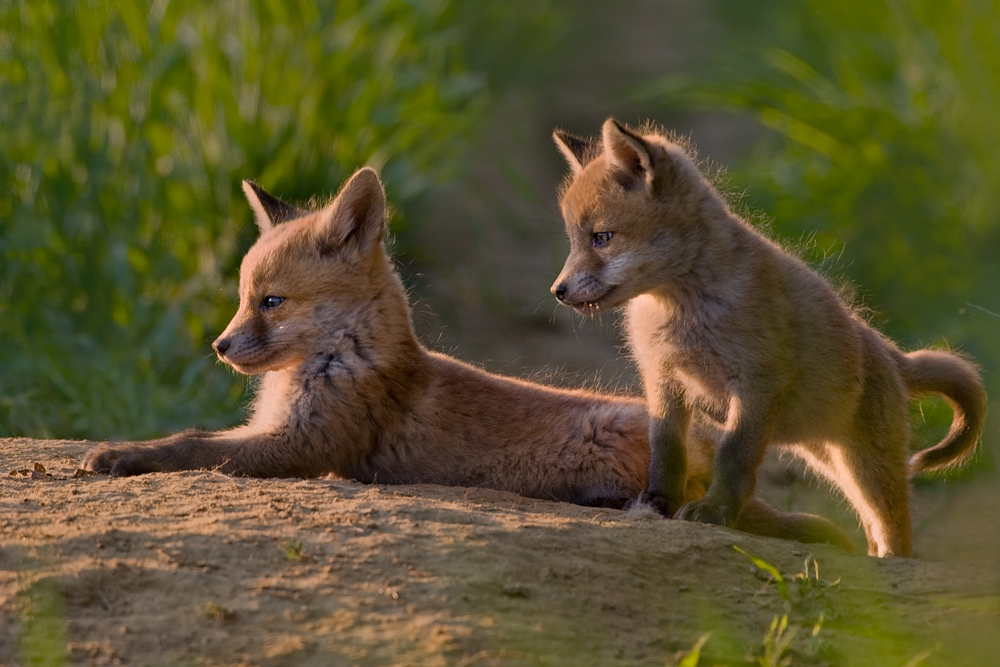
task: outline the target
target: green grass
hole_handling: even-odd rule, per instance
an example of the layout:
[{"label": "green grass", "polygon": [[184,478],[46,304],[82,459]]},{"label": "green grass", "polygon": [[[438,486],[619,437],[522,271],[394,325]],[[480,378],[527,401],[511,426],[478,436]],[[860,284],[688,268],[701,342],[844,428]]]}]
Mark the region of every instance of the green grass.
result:
[{"label": "green grass", "polygon": [[66,631],[61,592],[55,579],[50,577],[44,577],[31,582],[20,594],[22,604],[20,642],[20,653],[23,665],[35,667],[57,667],[68,664]]},{"label": "green grass", "polygon": [[[535,38],[549,29],[550,4],[518,1],[484,9],[449,0],[377,0],[204,3],[193,0],[65,3],[46,0],[0,2],[0,287],[0,435],[104,439],[143,438],[194,425],[213,429],[237,421],[247,383],[214,363],[209,344],[236,310],[236,268],[257,232],[239,187],[241,179],[253,179],[292,202],[327,197],[354,170],[365,163],[380,169],[394,203],[412,202],[459,167],[456,157],[484,117],[496,72],[536,53]],[[397,211],[393,224],[404,245],[408,220]]]}]

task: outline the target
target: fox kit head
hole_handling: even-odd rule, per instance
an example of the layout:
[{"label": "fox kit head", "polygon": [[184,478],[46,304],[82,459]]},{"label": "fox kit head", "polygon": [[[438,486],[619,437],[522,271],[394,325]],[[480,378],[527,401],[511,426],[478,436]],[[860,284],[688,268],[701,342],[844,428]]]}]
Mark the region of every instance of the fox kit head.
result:
[{"label": "fox kit head", "polygon": [[563,269],[550,290],[560,301],[586,314],[621,305],[631,298],[669,283],[673,276],[683,275],[697,258],[691,242],[701,233],[697,228],[697,212],[703,198],[712,191],[683,149],[658,134],[639,135],[610,119],[604,123],[600,143],[581,139],[559,131],[554,132],[554,139],[572,170],[559,200],[570,242],[570,252]]},{"label": "fox kit head", "polygon": [[251,181],[243,181],[243,188],[262,234],[243,259],[240,271],[240,305],[235,317],[213,345],[220,359],[241,373],[253,374],[295,366],[310,358],[318,338],[335,329],[338,323],[370,304],[384,281],[388,264],[381,242],[385,225],[385,195],[375,170],[365,167],[353,175],[330,204],[316,211],[303,211],[273,197]]}]

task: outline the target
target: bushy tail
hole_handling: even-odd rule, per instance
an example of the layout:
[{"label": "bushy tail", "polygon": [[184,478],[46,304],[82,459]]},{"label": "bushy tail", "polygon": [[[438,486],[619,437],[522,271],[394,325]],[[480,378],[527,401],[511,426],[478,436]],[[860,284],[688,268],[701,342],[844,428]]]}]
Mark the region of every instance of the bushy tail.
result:
[{"label": "bushy tail", "polygon": [[982,379],[975,365],[953,353],[933,350],[921,350],[900,356],[904,380],[912,396],[916,397],[932,393],[942,395],[952,407],[954,415],[950,430],[942,441],[913,455],[909,464],[911,475],[923,472],[938,470],[963,463],[970,457],[979,441],[984,425],[986,413],[986,394]]}]

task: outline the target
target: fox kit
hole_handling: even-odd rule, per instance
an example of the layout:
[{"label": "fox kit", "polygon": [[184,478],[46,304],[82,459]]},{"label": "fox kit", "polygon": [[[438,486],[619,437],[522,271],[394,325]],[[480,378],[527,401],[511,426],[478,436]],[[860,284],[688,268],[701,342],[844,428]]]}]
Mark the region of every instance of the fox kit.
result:
[{"label": "fox kit", "polygon": [[[551,290],[560,301],[586,314],[627,304],[625,323],[630,347],[643,378],[650,421],[651,463],[644,496],[662,513],[684,519],[730,525],[737,521],[754,488],[755,472],[769,444],[790,449],[843,492],[860,517],[872,556],[912,555],[908,475],[955,465],[969,457],[979,440],[985,416],[985,392],[977,368],[957,355],[926,349],[906,354],[856,316],[816,272],[783,251],[731,211],[682,148],[657,132],[634,133],[609,118],[597,143],[556,131],[554,138],[572,171],[559,200],[570,240],[570,255]],[[908,399],[930,393],[943,395],[955,411],[951,430],[943,441],[908,458]],[[713,459],[688,436],[690,426],[714,422],[722,430]]]},{"label": "fox kit", "polygon": [[215,469],[229,474],[262,477],[315,476],[329,473],[370,483],[425,483],[492,487],[534,497],[588,504],[622,504],[642,489],[648,460],[644,409],[633,399],[600,396],[584,391],[559,390],[492,375],[421,347],[412,329],[404,287],[382,244],[386,214],[384,193],[377,173],[368,167],[355,173],[328,207],[305,212],[267,194],[252,182],[243,184],[262,234],[241,263],[240,306],[231,323],[213,345],[220,359],[243,374],[263,374],[248,424],[223,432],[186,431],[159,440],[130,444],[107,443],[94,447],[85,457],[84,468],[119,475],[191,469]]},{"label": "fox kit", "polygon": [[[263,477],[314,476],[331,473],[369,483],[425,483],[490,487],[534,497],[592,505],[621,506],[643,491],[649,461],[648,418],[640,400],[558,389],[492,375],[422,347],[413,333],[404,288],[383,246],[386,201],[377,174],[368,168],[356,172],[331,204],[317,211],[301,211],[245,181],[244,188],[262,233],[241,264],[240,310],[214,346],[220,358],[242,374],[264,373],[248,424],[227,432],[186,431],[152,442],[96,445],[85,457],[84,469],[120,475],[192,469],[215,469],[230,474]],[[785,514],[754,500],[737,528],[763,535],[851,546],[839,528],[819,517]]]}]

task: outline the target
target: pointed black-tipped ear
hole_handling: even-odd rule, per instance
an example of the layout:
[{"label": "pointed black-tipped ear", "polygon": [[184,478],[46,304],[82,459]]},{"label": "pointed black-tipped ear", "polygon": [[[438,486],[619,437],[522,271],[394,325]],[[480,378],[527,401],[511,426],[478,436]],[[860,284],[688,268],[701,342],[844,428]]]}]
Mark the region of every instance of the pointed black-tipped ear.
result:
[{"label": "pointed black-tipped ear", "polygon": [[276,225],[303,216],[305,212],[269,194],[253,181],[243,180],[242,185],[243,191],[254,212],[257,224],[262,234]]},{"label": "pointed black-tipped ear", "polygon": [[336,252],[344,250],[365,254],[371,251],[381,240],[384,233],[386,218],[386,207],[385,194],[377,172],[369,167],[364,167],[355,173],[342,188],[335,199],[319,213],[317,233],[322,252]]},{"label": "pointed black-tipped ear", "polygon": [[602,130],[602,138],[605,156],[611,165],[621,171],[627,177],[621,181],[624,186],[628,187],[630,182],[635,185],[642,184],[648,192],[652,192],[653,186],[653,162],[649,147],[644,139],[628,130],[610,117],[604,124]]},{"label": "pointed black-tipped ear", "polygon": [[570,134],[561,130],[555,130],[552,135],[557,147],[566,159],[571,171],[574,175],[580,172],[592,158],[594,154],[594,147],[591,141]]}]

